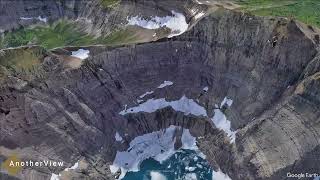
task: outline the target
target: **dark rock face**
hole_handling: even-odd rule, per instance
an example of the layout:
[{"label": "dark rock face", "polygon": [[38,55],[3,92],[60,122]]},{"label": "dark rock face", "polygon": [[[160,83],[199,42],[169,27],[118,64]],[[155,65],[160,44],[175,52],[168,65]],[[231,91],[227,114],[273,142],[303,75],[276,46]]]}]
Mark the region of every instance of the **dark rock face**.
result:
[{"label": "dark rock face", "polygon": [[34,1],[26,0],[15,0],[13,1],[9,0],[5,0],[0,2],[0,12],[1,12],[0,16],[1,30],[4,31],[15,29],[20,27],[19,26],[29,25],[35,23],[35,21],[29,20],[21,20],[22,17],[28,18],[41,16],[43,18],[47,17],[51,20],[55,20],[59,19],[63,17],[67,17],[74,18],[78,16],[80,9],[84,8],[89,1],[75,0],[58,1],[50,0],[46,0],[42,1],[38,0]]},{"label": "dark rock face", "polygon": [[[34,80],[22,89],[2,85],[0,92],[0,131],[0,148],[3,156],[8,156],[11,151],[17,152],[21,158],[28,159],[50,158],[64,160],[69,166],[81,158],[87,165],[84,171],[75,173],[70,176],[82,179],[113,179],[108,166],[113,161],[116,151],[126,149],[130,141],[136,136],[168,127],[170,125],[178,125],[189,129],[194,136],[203,136],[198,145],[214,168],[220,168],[233,179],[285,179],[288,169],[301,171],[313,169],[319,171],[319,166],[310,166],[310,157],[319,155],[319,106],[320,102],[317,45],[310,39],[296,22],[283,19],[269,19],[249,16],[245,14],[220,10],[203,19],[189,31],[181,36],[156,42],[115,48],[90,47],[91,57],[78,69],[61,69],[59,65],[63,60],[52,52],[43,60],[43,68],[50,70],[44,74],[46,78],[40,81]],[[162,109],[152,113],[141,113],[122,116],[118,114],[126,104],[130,107],[137,105],[138,96],[160,85],[165,80],[173,81],[174,85],[157,91],[146,98],[161,98],[165,97],[170,100],[178,100],[184,95],[197,100],[204,86],[210,87],[208,93],[199,98],[199,104],[205,107],[211,117],[214,105],[220,103],[225,96],[231,97],[235,103],[226,112],[228,117],[232,122],[232,127],[238,130],[236,142],[230,145],[225,133],[215,128],[209,119],[184,115],[169,108]],[[36,171],[26,168],[17,177],[21,179],[40,179],[50,176],[54,170],[40,168]],[[122,144],[115,141],[114,136],[116,131],[123,135],[126,143]]]}]

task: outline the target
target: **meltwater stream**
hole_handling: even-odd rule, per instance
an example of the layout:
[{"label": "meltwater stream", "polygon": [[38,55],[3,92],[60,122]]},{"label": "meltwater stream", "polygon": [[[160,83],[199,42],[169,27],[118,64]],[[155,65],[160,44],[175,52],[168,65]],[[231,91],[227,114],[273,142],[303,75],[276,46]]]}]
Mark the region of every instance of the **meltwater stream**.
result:
[{"label": "meltwater stream", "polygon": [[169,158],[161,163],[151,158],[143,161],[140,165],[140,171],[136,172],[128,172],[122,180],[219,180],[213,177],[214,173],[206,160],[200,157],[195,151],[191,150],[183,150],[178,151],[173,155]]}]

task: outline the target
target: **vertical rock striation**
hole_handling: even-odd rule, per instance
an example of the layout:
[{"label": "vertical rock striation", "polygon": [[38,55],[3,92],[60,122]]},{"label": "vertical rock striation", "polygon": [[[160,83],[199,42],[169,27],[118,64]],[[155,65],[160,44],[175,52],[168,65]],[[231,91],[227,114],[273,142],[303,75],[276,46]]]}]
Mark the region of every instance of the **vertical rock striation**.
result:
[{"label": "vertical rock striation", "polygon": [[[56,160],[62,160],[70,166],[81,158],[87,166],[82,172],[77,171],[70,175],[78,178],[103,179],[113,178],[107,165],[112,164],[116,151],[126,149],[130,141],[136,136],[166,128],[171,125],[175,125],[190,129],[192,135],[199,137],[199,147],[215,169],[220,169],[234,179],[283,179],[288,169],[300,171],[314,169],[319,171],[319,167],[313,167],[310,158],[319,155],[319,89],[318,45],[312,36],[306,35],[304,29],[294,21],[281,18],[263,18],[221,9],[204,18],[191,29],[180,36],[155,42],[135,45],[110,48],[106,47],[87,47],[90,51],[90,56],[79,69],[62,69],[64,59],[57,54],[58,50],[50,53],[45,57],[41,66],[50,71],[42,72],[45,78],[29,80],[23,89],[3,83],[0,92],[0,140],[1,156],[8,157],[12,151],[18,153],[20,158],[29,159],[49,158]],[[168,107],[152,113],[136,113],[123,116],[118,113],[127,107],[132,107],[138,105],[139,96],[151,90],[155,92],[146,96],[144,100],[152,98],[164,98],[175,101],[183,96],[199,101],[199,105],[205,107],[208,117],[185,115]],[[233,105],[224,111],[232,123],[232,128],[238,132],[235,144],[230,144],[226,134],[215,127],[209,118],[213,116],[213,108],[222,101],[226,97],[233,99]],[[16,176],[21,179],[39,179],[61,172],[56,169],[40,168],[35,170],[27,168]],[[160,89],[155,88],[165,81],[172,81],[173,85]],[[116,142],[115,133],[121,133],[125,143]],[[203,94],[203,87],[208,87],[208,92]]]}]

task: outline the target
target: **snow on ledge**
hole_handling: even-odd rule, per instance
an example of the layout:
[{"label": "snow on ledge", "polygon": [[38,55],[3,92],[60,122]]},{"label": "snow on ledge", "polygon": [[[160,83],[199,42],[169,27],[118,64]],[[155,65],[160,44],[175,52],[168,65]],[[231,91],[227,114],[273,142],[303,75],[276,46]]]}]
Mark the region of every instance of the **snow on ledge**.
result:
[{"label": "snow on ledge", "polygon": [[20,17],[21,20],[35,20],[33,19],[41,21],[42,22],[47,23],[47,19],[45,16],[44,18],[40,16],[36,17]]},{"label": "snow on ledge", "polygon": [[123,140],[123,139],[117,131],[115,135],[115,140],[119,142],[122,142]]},{"label": "snow on ledge", "polygon": [[[169,81],[165,81],[156,88],[161,89],[167,86],[169,86],[173,85],[173,82]],[[141,99],[137,99],[138,104],[139,103],[143,101],[144,100],[140,100],[142,99],[146,96],[154,93],[154,91],[148,91],[138,97]]]},{"label": "snow on ledge", "polygon": [[172,101],[168,101],[167,102],[165,98],[157,99],[150,99],[145,102],[138,105],[138,106],[123,110],[118,114],[124,115],[126,114],[144,112],[151,113],[169,106],[173,108],[175,111],[179,111],[184,113],[186,115],[193,114],[191,115],[200,116],[207,116],[207,114],[206,109],[198,104],[192,99],[190,99],[185,96],[184,96],[179,99],[180,100]]},{"label": "snow on ledge", "polygon": [[176,11],[171,11],[172,15],[172,16],[159,17],[157,16],[153,17],[152,16],[150,20],[147,20],[137,16],[136,16],[128,18],[127,17],[128,25],[136,25],[142,27],[146,29],[158,29],[162,27],[166,27],[170,29],[171,29],[171,33],[168,37],[170,38],[176,36],[177,36],[183,33],[187,30],[189,26],[187,22],[186,23],[186,18],[183,14],[175,12]]},{"label": "snow on ledge", "polygon": [[199,19],[205,15],[205,12],[200,12],[194,16],[196,18],[194,19]]},{"label": "snow on ledge", "polygon": [[144,98],[146,96],[154,93],[154,91],[149,91],[145,93],[138,97],[140,98]]},{"label": "snow on ledge", "polygon": [[164,88],[164,87],[173,85],[173,82],[169,81],[165,81],[157,87],[159,89]]},{"label": "snow on ledge", "polygon": [[76,51],[71,51],[72,53],[71,57],[72,56],[78,58],[82,60],[83,60],[89,57],[89,55],[90,51],[88,50],[82,49],[80,49]]},{"label": "snow on ledge", "polygon": [[[174,148],[175,141],[175,135],[176,129],[181,129],[181,127],[171,125],[171,126],[166,129],[142,135],[135,138],[130,142],[130,146],[127,151],[117,152],[116,156],[112,165],[110,165],[110,169],[112,173],[115,173],[121,169],[121,174],[119,179],[122,179],[128,171],[139,171],[139,167],[141,162],[149,158],[153,158],[161,163],[165,160],[172,156],[176,152]],[[188,129],[183,129],[181,140],[182,144],[182,149],[188,149],[195,150],[199,155],[203,156],[196,145],[196,138],[191,135]]]}]

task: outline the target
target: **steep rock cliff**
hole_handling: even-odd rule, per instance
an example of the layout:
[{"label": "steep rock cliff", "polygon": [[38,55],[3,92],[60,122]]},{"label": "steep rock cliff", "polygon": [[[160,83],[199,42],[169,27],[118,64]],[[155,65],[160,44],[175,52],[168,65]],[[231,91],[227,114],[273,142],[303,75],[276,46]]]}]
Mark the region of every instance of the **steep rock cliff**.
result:
[{"label": "steep rock cliff", "polygon": [[[318,45],[313,36],[306,35],[304,29],[294,21],[281,18],[262,18],[225,10],[219,10],[204,18],[189,31],[180,36],[155,42],[135,45],[110,48],[104,47],[87,47],[90,51],[90,56],[79,69],[64,69],[62,65],[64,60],[59,54],[70,49],[52,51],[43,61],[43,68],[50,71],[44,72],[46,78],[29,82],[21,89],[4,84],[1,89],[1,137],[0,141],[1,157],[6,157],[15,151],[23,159],[39,159],[39,157],[65,161],[69,166],[80,159],[86,166],[84,170],[65,175],[81,178],[102,179],[112,178],[108,165],[112,164],[116,151],[126,149],[130,141],[136,136],[168,127],[170,125],[177,125],[191,129],[191,133],[199,138],[199,147],[215,169],[219,168],[233,179],[283,179],[288,169],[302,171],[312,169],[319,171],[319,167],[310,167],[310,157],[315,156],[319,153],[319,104]],[[208,117],[187,116],[170,108],[161,109],[153,113],[137,113],[123,116],[119,114],[126,106],[131,107],[138,105],[138,96],[160,85],[165,80],[171,80],[175,84],[164,89],[157,90],[146,98],[165,98],[169,100],[179,100],[183,95],[193,99],[199,99],[199,104],[206,108],[208,115],[212,116],[215,104],[220,104],[224,97],[233,98],[233,105],[225,111],[237,135],[235,144],[230,144],[226,134],[214,126]],[[26,168],[16,177],[28,179],[41,179],[59,171],[42,168],[37,170]],[[116,131],[124,136],[125,144],[117,143],[114,138]],[[205,95],[201,95],[204,86],[209,86],[209,90]]]}]

